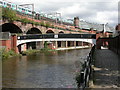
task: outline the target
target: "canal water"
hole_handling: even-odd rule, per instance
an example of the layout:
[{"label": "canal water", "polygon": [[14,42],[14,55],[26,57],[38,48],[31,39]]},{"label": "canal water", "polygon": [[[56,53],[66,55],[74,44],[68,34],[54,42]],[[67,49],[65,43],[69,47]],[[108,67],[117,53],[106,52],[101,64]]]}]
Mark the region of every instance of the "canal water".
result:
[{"label": "canal water", "polygon": [[4,60],[2,66],[3,67],[2,70],[3,70],[2,75],[3,83],[3,87],[8,88],[76,88],[77,86],[75,79],[76,73],[76,72],[80,70],[81,64],[83,63],[84,59],[88,53],[89,53],[90,49],[79,49],[75,50],[72,50],[56,51],[40,53],[35,54],[27,56],[17,57],[11,58],[7,60]]}]

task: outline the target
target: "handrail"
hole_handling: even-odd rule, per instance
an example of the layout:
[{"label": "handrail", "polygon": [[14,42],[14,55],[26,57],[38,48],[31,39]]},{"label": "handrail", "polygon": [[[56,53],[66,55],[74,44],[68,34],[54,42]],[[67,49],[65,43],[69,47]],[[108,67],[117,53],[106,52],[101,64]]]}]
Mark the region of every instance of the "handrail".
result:
[{"label": "handrail", "polygon": [[87,58],[84,62],[83,67],[80,73],[80,81],[79,85],[81,86],[77,86],[83,90],[88,87],[89,87],[89,81],[92,77],[91,78],[92,74],[92,70],[93,58],[94,53],[95,49],[95,45],[94,45],[91,50],[88,56],[87,57]]},{"label": "handrail", "polygon": [[44,39],[57,38],[83,38],[92,39],[96,39],[96,35],[94,34],[54,34],[50,33],[52,34],[41,34],[37,35],[39,34],[35,35],[26,35],[18,36],[18,40],[32,39]]}]

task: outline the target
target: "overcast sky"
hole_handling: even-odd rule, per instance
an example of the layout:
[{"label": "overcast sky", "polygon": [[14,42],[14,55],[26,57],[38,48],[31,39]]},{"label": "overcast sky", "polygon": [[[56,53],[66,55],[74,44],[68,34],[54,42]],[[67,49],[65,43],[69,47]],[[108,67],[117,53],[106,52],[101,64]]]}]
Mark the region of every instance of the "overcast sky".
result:
[{"label": "overcast sky", "polygon": [[41,12],[44,13],[52,13],[56,12],[61,13],[62,17],[62,18],[71,19],[72,19],[76,16],[80,17],[79,18],[92,23],[98,23],[100,24],[107,23],[111,26],[115,27],[116,24],[118,24],[118,0],[8,0],[6,1],[12,2],[17,4],[21,4],[34,3],[35,7],[35,11]]}]

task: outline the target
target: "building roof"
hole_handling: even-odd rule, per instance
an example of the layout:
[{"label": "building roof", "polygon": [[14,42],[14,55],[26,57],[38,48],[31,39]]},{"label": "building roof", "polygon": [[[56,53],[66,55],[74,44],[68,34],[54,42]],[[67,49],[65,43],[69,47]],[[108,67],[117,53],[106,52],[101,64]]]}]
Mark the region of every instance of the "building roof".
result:
[{"label": "building roof", "polygon": [[[85,29],[90,30],[91,28],[96,31],[100,32],[104,30],[104,28],[103,24],[92,23],[81,20],[79,24],[79,28],[81,29]],[[110,25],[105,25],[105,31],[108,32],[114,32],[116,30],[114,28],[109,26]]]}]

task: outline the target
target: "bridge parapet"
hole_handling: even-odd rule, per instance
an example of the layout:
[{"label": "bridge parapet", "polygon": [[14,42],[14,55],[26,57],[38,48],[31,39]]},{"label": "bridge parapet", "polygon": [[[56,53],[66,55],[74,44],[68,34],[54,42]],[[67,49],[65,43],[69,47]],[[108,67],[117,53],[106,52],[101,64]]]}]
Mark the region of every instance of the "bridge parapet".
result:
[{"label": "bridge parapet", "polygon": [[96,39],[96,35],[94,34],[38,34],[32,35],[34,34],[30,34],[28,35],[18,36],[18,40],[32,39],[44,39],[57,38],[83,38],[86,39],[84,38],[91,39]]},{"label": "bridge parapet", "polygon": [[41,34],[37,35],[28,35],[18,36],[17,40],[18,38],[17,42],[17,46],[21,44],[23,44],[29,42],[45,41],[78,41],[87,42],[92,44],[96,44],[96,35],[94,34]]}]

